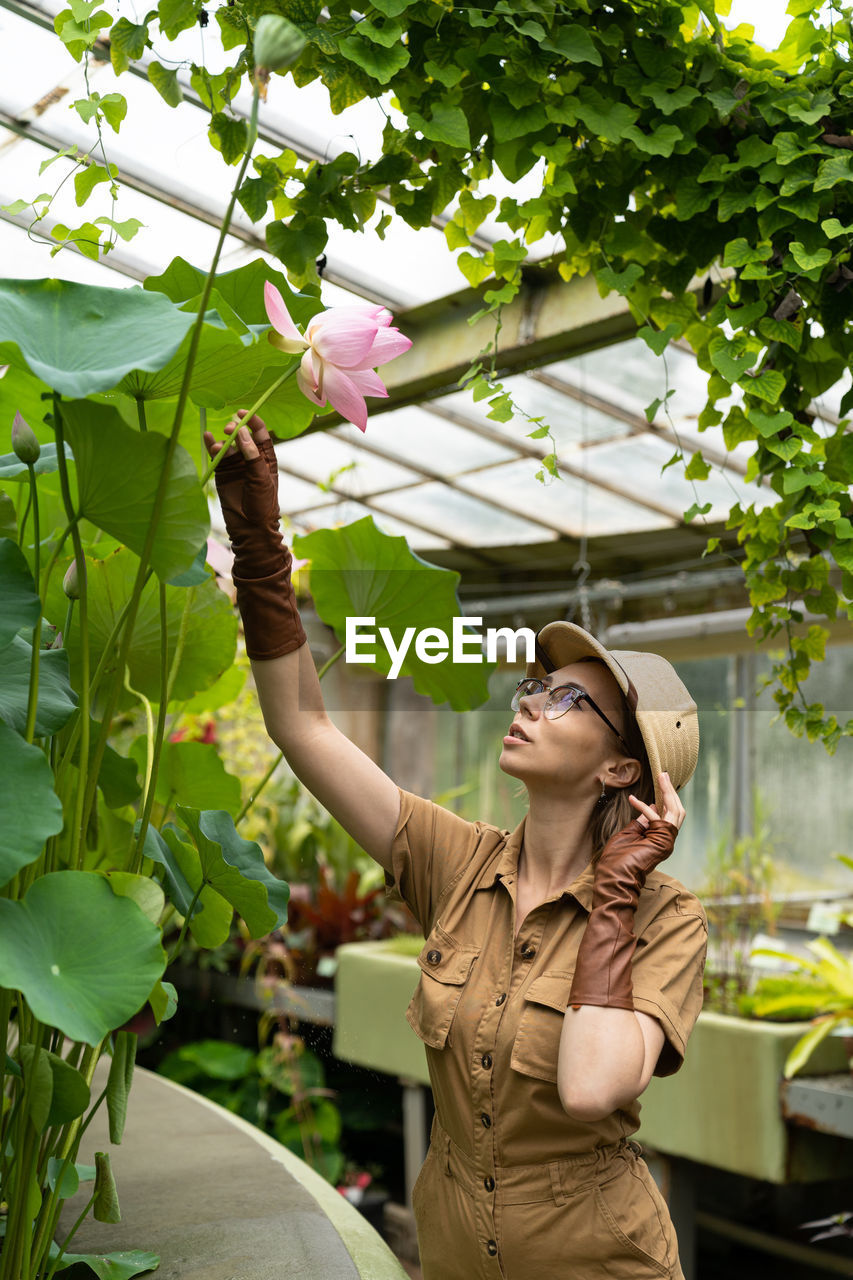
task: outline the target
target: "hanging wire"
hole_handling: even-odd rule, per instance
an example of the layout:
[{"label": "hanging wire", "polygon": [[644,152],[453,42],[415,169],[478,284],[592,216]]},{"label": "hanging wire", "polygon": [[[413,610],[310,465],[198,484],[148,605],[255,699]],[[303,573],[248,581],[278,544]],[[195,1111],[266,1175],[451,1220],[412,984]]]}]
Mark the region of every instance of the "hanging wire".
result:
[{"label": "hanging wire", "polygon": [[588,406],[586,400],[586,371],[582,356],[578,363],[579,377],[579,384],[581,392],[580,409],[582,465],[581,516],[581,533],[578,557],[571,569],[576,576],[572,602],[566,620],[572,621],[578,606],[580,607],[581,623],[584,630],[591,630],[591,618],[589,604],[589,597],[586,584],[591,572],[591,566],[587,558],[588,550],[588,503],[589,485],[587,475]]}]

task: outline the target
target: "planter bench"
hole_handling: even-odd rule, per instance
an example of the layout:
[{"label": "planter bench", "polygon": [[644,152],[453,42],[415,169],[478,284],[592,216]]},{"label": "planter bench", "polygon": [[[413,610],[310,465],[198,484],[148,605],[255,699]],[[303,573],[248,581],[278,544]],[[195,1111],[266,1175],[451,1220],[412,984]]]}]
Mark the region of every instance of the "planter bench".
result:
[{"label": "planter bench", "polygon": [[[154,1251],[162,1257],[156,1280],[279,1280],[283,1276],[332,1277],[336,1280],[405,1280],[406,1273],[380,1236],[351,1204],[302,1160],[255,1127],[192,1091],[147,1071],[137,1069],[130,1097],[127,1126],[122,1145],[110,1148],[104,1107],[84,1137],[80,1161],[93,1163],[95,1150],[110,1151],[122,1212],[122,1221],[114,1226],[87,1219],[75,1238],[70,1251],[99,1253],[137,1248]],[[69,1229],[91,1192],[91,1184],[84,1184],[76,1196],[65,1204],[59,1234]]]}]

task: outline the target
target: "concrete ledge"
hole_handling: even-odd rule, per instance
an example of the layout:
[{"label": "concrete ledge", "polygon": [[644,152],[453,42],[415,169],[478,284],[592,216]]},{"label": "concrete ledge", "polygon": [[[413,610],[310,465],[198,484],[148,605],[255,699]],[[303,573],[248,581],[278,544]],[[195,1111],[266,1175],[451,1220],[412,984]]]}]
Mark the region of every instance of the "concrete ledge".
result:
[{"label": "concrete ledge", "polygon": [[[115,1225],[86,1220],[75,1238],[70,1252],[108,1252],[138,1248],[156,1252],[162,1257],[157,1280],[352,1280],[405,1280],[406,1273],[378,1234],[344,1198],[302,1160],[252,1125],[189,1090],[153,1073],[138,1069],[133,1084],[124,1139],[118,1148],[109,1145],[105,1106],[92,1123],[81,1146],[80,1162],[93,1163],[95,1150],[110,1151],[122,1212],[122,1222]],[[88,1183],[64,1206],[59,1235],[70,1228],[92,1190]]]}]

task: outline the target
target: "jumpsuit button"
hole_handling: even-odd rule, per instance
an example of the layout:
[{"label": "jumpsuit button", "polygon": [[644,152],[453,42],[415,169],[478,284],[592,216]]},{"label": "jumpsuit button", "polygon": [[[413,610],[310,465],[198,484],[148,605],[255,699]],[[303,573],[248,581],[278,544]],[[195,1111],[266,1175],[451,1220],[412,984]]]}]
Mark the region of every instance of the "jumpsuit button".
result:
[{"label": "jumpsuit button", "polygon": [[494,1191],[496,1185],[494,1180],[491,1176],[487,1176],[484,1180],[484,1185],[486,1190],[490,1192]]},{"label": "jumpsuit button", "polygon": [[483,1068],[487,1070],[492,1068],[492,1058],[490,1054],[487,1053],[482,1056],[481,1060],[481,1064]]},{"label": "jumpsuit button", "polygon": [[501,1006],[505,1001],[507,997],[506,993],[502,993],[496,1000],[496,1005]]},{"label": "jumpsuit button", "polygon": [[481,1113],[481,1119],[482,1123],[485,1128],[489,1128],[492,1122],[490,1116],[486,1113]]},{"label": "jumpsuit button", "polygon": [[439,964],[441,960],[441,952],[437,950],[431,950],[427,955],[427,962],[432,966]]},{"label": "jumpsuit button", "polygon": [[522,948],[521,953],[522,958],[526,960],[532,959],[536,955],[535,947],[529,944],[527,944]]},{"label": "jumpsuit button", "polygon": [[487,1244],[487,1250],[490,1256],[494,1256],[498,1253],[498,1246],[494,1240],[489,1240]]}]

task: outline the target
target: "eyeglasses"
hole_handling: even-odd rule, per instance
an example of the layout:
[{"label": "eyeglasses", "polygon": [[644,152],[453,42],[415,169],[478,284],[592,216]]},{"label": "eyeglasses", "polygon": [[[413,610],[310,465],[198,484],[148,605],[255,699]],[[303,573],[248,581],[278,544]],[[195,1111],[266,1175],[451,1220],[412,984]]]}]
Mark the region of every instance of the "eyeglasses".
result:
[{"label": "eyeglasses", "polygon": [[630,754],[631,750],[620,732],[585,690],[573,685],[567,685],[551,688],[538,678],[526,678],[519,681],[511,702],[511,708],[515,711],[519,711],[521,698],[547,692],[548,696],[544,706],[544,717],[551,719],[559,718],[579,702],[586,701],[615,734],[626,751]]}]

